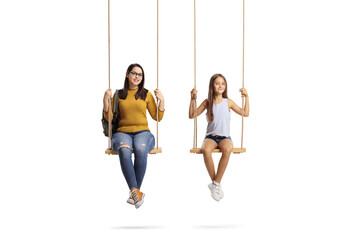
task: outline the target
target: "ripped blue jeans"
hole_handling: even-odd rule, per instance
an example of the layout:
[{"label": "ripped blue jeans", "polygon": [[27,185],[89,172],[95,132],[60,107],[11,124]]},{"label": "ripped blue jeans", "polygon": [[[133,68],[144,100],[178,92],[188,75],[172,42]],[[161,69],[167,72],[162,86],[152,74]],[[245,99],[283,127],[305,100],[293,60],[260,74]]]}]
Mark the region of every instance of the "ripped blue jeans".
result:
[{"label": "ripped blue jeans", "polygon": [[[155,144],[155,139],[152,133],[147,130],[137,132],[129,133],[119,132],[115,133],[112,137],[111,144],[112,142],[112,147],[118,154],[120,159],[120,163],[123,174],[127,182],[129,189],[134,188],[140,189],[146,171],[147,163],[147,157],[149,152],[154,148]],[[132,151],[134,151],[134,162],[133,164],[132,157]]]}]

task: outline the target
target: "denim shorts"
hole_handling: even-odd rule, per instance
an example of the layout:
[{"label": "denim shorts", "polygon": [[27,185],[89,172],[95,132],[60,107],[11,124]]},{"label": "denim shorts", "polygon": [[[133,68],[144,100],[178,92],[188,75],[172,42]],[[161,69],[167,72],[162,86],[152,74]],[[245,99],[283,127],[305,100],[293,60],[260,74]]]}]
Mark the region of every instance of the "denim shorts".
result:
[{"label": "denim shorts", "polygon": [[228,139],[232,141],[231,137],[229,136],[230,137],[220,136],[207,135],[204,140],[204,141],[209,139],[210,140],[215,141],[213,142],[217,143],[217,145],[223,140]]}]

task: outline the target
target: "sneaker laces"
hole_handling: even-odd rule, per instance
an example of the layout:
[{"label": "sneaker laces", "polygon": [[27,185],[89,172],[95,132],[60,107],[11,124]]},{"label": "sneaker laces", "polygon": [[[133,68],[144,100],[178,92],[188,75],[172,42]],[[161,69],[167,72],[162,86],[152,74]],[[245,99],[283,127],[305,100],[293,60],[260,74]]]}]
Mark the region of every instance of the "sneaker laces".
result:
[{"label": "sneaker laces", "polygon": [[135,202],[138,202],[138,195],[136,189],[135,189],[131,192],[131,196]]},{"label": "sneaker laces", "polygon": [[220,185],[215,185],[215,190],[217,194],[220,194]]},{"label": "sneaker laces", "polygon": [[214,191],[215,193],[220,195],[221,189],[220,188],[220,184],[217,184],[213,182],[212,184],[214,187]]}]

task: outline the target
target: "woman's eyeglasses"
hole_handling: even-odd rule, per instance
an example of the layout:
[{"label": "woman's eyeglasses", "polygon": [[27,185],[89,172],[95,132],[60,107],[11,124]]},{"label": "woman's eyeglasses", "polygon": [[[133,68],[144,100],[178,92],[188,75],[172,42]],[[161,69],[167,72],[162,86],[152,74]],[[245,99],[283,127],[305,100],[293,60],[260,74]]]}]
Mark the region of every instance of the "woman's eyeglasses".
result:
[{"label": "woman's eyeglasses", "polygon": [[141,73],[131,72],[129,73],[136,77],[137,76],[140,78],[144,77],[143,76],[143,74]]}]

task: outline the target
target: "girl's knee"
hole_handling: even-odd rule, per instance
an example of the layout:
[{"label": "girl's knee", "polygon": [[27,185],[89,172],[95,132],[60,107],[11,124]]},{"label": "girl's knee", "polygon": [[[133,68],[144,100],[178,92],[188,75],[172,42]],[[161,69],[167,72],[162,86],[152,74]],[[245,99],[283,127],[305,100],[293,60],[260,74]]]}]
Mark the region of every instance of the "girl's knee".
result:
[{"label": "girl's knee", "polygon": [[232,146],[228,146],[221,149],[221,150],[223,154],[230,155],[232,151],[233,147]]},{"label": "girl's knee", "polygon": [[204,156],[211,156],[212,152],[212,148],[203,148],[203,152]]},{"label": "girl's knee", "polygon": [[231,141],[226,140],[222,141],[219,145],[219,149],[220,148],[222,153],[225,154],[231,154],[233,147],[233,145]]}]

